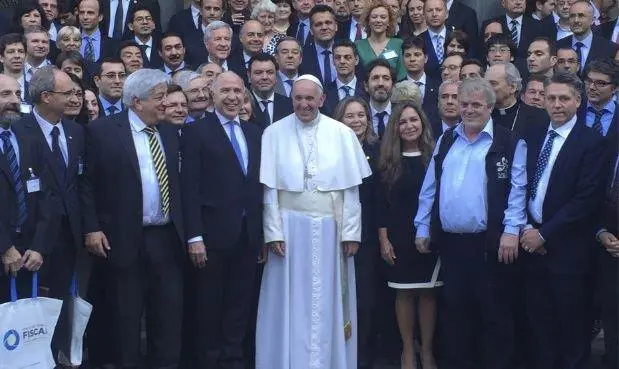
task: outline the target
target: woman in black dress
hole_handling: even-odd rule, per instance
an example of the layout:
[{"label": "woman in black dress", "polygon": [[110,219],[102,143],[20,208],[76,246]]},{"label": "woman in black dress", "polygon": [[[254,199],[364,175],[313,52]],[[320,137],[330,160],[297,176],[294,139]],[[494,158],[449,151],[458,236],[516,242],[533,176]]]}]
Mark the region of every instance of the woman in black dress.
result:
[{"label": "woman in black dress", "polygon": [[432,154],[434,143],[429,121],[419,106],[413,102],[403,102],[395,108],[390,118],[382,141],[379,165],[380,180],[376,180],[378,186],[377,197],[377,220],[381,255],[388,265],[388,286],[396,290],[396,315],[403,346],[401,361],[401,369],[416,369],[414,346],[415,299],[419,297],[419,314],[422,349],[422,361],[424,369],[436,369],[433,353],[433,339],[436,311],[434,288],[442,284],[438,280],[439,266],[436,253],[420,253],[415,246],[414,239],[416,231],[413,222],[418,206],[418,197],[423,181],[426,169]]}]

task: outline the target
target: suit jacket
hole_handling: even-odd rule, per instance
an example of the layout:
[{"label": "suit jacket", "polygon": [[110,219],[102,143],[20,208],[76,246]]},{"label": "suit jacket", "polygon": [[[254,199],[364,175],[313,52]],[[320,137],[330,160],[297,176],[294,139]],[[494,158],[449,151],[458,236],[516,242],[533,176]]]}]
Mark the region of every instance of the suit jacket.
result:
[{"label": "suit jacket", "polygon": [[183,159],[181,177],[183,196],[183,214],[186,221],[186,240],[202,235],[207,250],[223,250],[232,248],[238,243],[244,221],[246,225],[249,247],[257,251],[263,246],[262,213],[263,186],[259,181],[259,173],[261,149],[261,127],[241,120],[241,126],[247,145],[248,156],[247,175],[242,170],[224,127],[214,113],[208,113],[204,119],[185,127],[181,139],[181,155]]},{"label": "suit jacket", "polygon": [[100,62],[104,58],[110,56],[114,56],[116,52],[117,43],[115,40],[111,39],[106,35],[104,30],[100,28],[101,35],[101,39],[99,43],[99,59],[94,61],[96,63]]},{"label": "suit jacket", "polygon": [[349,16],[349,18],[343,21],[338,21],[338,30],[336,34],[335,39],[349,39],[350,37],[351,19]]},{"label": "suit jacket", "polygon": [[518,133],[516,134],[525,139],[530,135],[544,128],[547,128],[550,118],[545,110],[525,104],[524,102],[520,102],[519,105],[518,115],[514,123],[513,131]]},{"label": "suit jacket", "polygon": [[[298,32],[299,24],[300,23],[297,17],[293,15],[293,18],[287,31],[287,36],[296,37]],[[303,46],[307,46],[308,45],[313,44],[313,39],[312,35],[311,30],[308,29],[307,36],[306,38]]]},{"label": "suit jacket", "polygon": [[[552,40],[556,39],[556,31],[551,35],[549,30],[544,28],[541,22],[526,15],[523,15],[520,35],[520,40],[515,57],[526,58],[527,54],[528,48],[533,39],[540,36],[544,36],[548,37]],[[502,25],[503,33],[506,34],[510,34],[510,26],[507,25],[507,20],[505,14],[503,16],[484,21],[481,29],[484,29],[489,23],[497,21]]]},{"label": "suit jacket", "polygon": [[[274,97],[273,106],[273,117],[272,121],[273,123],[293,113],[292,101],[289,97],[275,93]],[[256,108],[254,112],[254,119],[253,121],[264,129],[270,125],[271,123],[267,121],[266,117],[263,111],[263,106],[255,97],[252,92],[252,94]]]},{"label": "suit jacket", "polygon": [[168,25],[168,31],[174,32],[180,35],[186,50],[185,61],[192,65],[199,65],[207,60],[208,54],[203,39],[204,34],[200,25],[197,29],[195,26],[191,11],[191,6],[173,15]]},{"label": "suit jacket", "polygon": [[[428,59],[424,69],[427,75],[437,78],[440,78],[440,72],[441,62],[440,64],[434,48],[434,43],[428,30],[426,30],[418,36],[423,37],[426,47],[426,53]],[[451,30],[450,28],[446,28],[446,38],[450,36]]]},{"label": "suit jacket", "polygon": [[469,37],[472,47],[474,42],[475,49],[480,49],[477,47],[481,46],[477,40],[479,35],[479,30],[476,12],[468,6],[457,0],[454,0],[449,10],[448,17],[446,21],[446,24],[448,28],[452,27],[464,31]]},{"label": "suit jacket", "polygon": [[[101,118],[103,118],[107,116],[102,104],[102,103],[98,95],[97,96],[97,100],[99,107],[99,113],[98,117]],[[125,111],[126,107],[122,103],[121,101],[122,111]],[[118,112],[113,115],[119,114],[119,112]]]},{"label": "suit jacket", "polygon": [[[150,60],[147,56],[145,50],[141,50],[143,61],[143,68],[159,69],[163,67],[164,63],[159,53],[159,45],[161,38],[156,35],[152,35],[152,46],[150,52]],[[134,40],[134,36],[132,34],[131,40]]]},{"label": "suit jacket", "polygon": [[[325,81],[322,73],[320,67],[318,58],[324,58],[323,54],[318,56],[316,48],[314,43],[305,45],[302,52],[303,56],[300,68],[304,74],[311,74],[318,77],[324,86],[325,85],[330,83],[333,81]],[[333,65],[333,59],[331,56],[330,61],[331,65]],[[333,73],[332,77],[334,80],[337,76]]]},{"label": "suit jacket", "polygon": [[[80,195],[83,217],[83,233],[102,231],[106,236],[111,248],[107,260],[114,266],[125,267],[134,263],[140,257],[140,246],[143,242],[143,213],[142,186],[137,155],[127,111],[93,121],[86,126],[86,166]],[[178,127],[167,123],[160,123],[158,129],[165,155],[170,195],[170,205],[169,218],[179,237],[179,241],[183,239],[183,229],[179,173],[180,159],[179,154]]]},{"label": "suit jacket", "polygon": [[231,52],[227,60],[228,69],[234,72],[242,78],[244,82],[245,86],[249,86],[249,80],[247,70],[243,53],[242,48],[236,51],[231,51]]},{"label": "suit jacket", "polygon": [[[583,121],[578,121],[564,143],[553,166],[543,204],[543,221],[539,229],[540,233],[545,240],[544,246],[548,252],[545,256],[523,253],[526,267],[534,269],[547,268],[554,272],[563,273],[584,273],[588,270],[591,250],[597,219],[598,204],[603,194],[605,160],[600,160],[605,150],[601,136],[585,126]],[[532,184],[537,161],[546,137],[547,127],[540,126],[536,131],[532,132],[527,141],[527,155],[528,183]],[[530,185],[527,192],[527,205],[530,198],[531,190]],[[535,221],[529,216],[529,225]]]},{"label": "suit jacket", "polygon": [[23,116],[18,125],[31,137],[38,141],[44,153],[45,163],[50,169],[50,178],[48,185],[51,192],[51,198],[50,203],[55,215],[59,217],[64,215],[68,218],[77,251],[83,247],[83,236],[81,222],[81,214],[79,198],[79,186],[83,172],[85,152],[85,141],[84,130],[81,125],[70,120],[62,119],[62,126],[67,143],[68,162],[64,182],[57,171],[50,168],[55,168],[54,158],[45,136],[33,113]]},{"label": "suit jacket", "polygon": [[[594,60],[614,59],[615,54],[617,51],[618,45],[604,38],[599,34],[593,33],[593,38],[591,42],[591,49],[590,49],[586,60],[582,69],[583,71],[590,62]],[[572,44],[574,36],[572,35],[557,41],[557,48],[572,48]]]},{"label": "suit jacket", "polygon": [[[619,106],[616,105],[614,114],[612,118],[610,126],[604,139],[607,145],[607,156],[611,162],[616,155],[618,150],[619,130]],[[587,108],[588,104],[586,100],[583,100],[579,109],[577,113],[579,121],[586,125],[586,120]]]},{"label": "suit jacket", "polygon": [[[424,95],[422,103],[422,107],[427,116],[431,122],[436,122],[441,123],[441,119],[438,110],[438,91],[441,81],[438,79],[428,75],[426,75],[426,83]],[[440,134],[441,132],[437,132]]]},{"label": "suit jacket", "polygon": [[[161,25],[160,7],[158,1],[154,0],[130,0],[126,18],[125,18],[121,40],[132,38],[132,33],[128,26],[130,19],[130,17],[136,6],[144,4],[150,8],[155,26],[155,33],[160,34],[162,30]],[[110,1],[101,1],[103,17],[102,26],[102,32],[104,32],[106,36],[109,35],[110,26],[114,24],[114,19],[111,19],[110,12],[111,14]]]},{"label": "suit jacket", "polygon": [[276,82],[274,92],[277,94],[285,96],[288,96],[286,88],[284,85],[284,83],[279,73],[277,73],[276,78]]},{"label": "suit jacket", "polygon": [[618,18],[613,21],[603,23],[595,28],[593,32],[599,33],[602,37],[606,39],[614,42],[614,40],[612,40],[612,34],[616,25],[619,20]]},{"label": "suit jacket", "polygon": [[[16,231],[17,225],[17,203],[12,176],[8,162],[4,154],[0,151],[0,207],[0,255],[5,252],[13,245],[22,253],[29,249],[45,255],[49,250],[50,238],[54,237],[54,232],[58,225],[57,218],[52,214],[50,201],[49,174],[45,161],[43,148],[37,140],[25,133],[17,126],[12,129],[18,142],[19,154],[19,164],[22,182],[26,196],[27,216],[26,220],[21,227],[21,236],[17,237]],[[30,169],[40,179],[41,191],[28,193],[26,181],[31,178]]]},{"label": "suit jacket", "polygon": [[[326,100],[323,106],[323,110],[321,110],[323,114],[331,116],[340,101],[339,94],[336,81],[334,81],[325,87]],[[364,83],[361,79],[357,77],[355,88],[355,92],[354,96],[360,97],[368,101],[369,101],[369,97],[365,89]]]}]

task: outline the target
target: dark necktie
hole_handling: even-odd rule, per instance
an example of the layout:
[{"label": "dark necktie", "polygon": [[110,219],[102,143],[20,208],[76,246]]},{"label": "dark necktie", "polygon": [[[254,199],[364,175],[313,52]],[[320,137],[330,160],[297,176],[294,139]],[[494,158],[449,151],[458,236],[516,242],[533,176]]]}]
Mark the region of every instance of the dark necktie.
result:
[{"label": "dark necktie", "polygon": [[511,27],[510,31],[511,35],[511,38],[515,45],[518,46],[518,21],[514,19],[509,23],[511,23]]},{"label": "dark necktie", "polygon": [[27,215],[26,195],[23,182],[21,177],[18,159],[13,146],[10,140],[11,132],[9,131],[0,132],[0,137],[3,143],[3,149],[4,155],[8,163],[16,196],[17,214],[17,226],[20,227],[26,221]]},{"label": "dark necktie", "polygon": [[384,119],[387,113],[385,111],[381,112],[375,113],[378,120],[378,132],[377,132],[380,139],[382,139],[385,129],[385,123]]},{"label": "dark necktie", "polygon": [[358,22],[357,21],[356,28],[355,41],[362,39],[362,28],[360,23]]},{"label": "dark necktie", "polygon": [[344,85],[340,88],[344,91],[345,97],[347,97],[351,96],[351,87],[346,85]]},{"label": "dark necktie", "polygon": [[146,61],[150,61],[150,59],[147,53],[149,46],[144,44],[139,44],[141,45],[138,45],[141,51],[143,59]]},{"label": "dark necktie", "polygon": [[66,174],[66,163],[63,155],[61,150],[59,141],[60,131],[58,127],[54,126],[51,132],[52,142],[52,152],[55,165],[55,169],[57,173],[61,183],[64,183],[65,178]]},{"label": "dark necktie", "polygon": [[575,45],[575,52],[576,50],[578,60],[580,64],[580,70],[582,70],[584,65],[584,62],[582,54],[582,50],[581,50],[584,45],[582,42],[576,42]]},{"label": "dark necktie", "polygon": [[299,25],[296,39],[297,38],[302,46],[305,44],[305,25],[303,22],[299,22]]},{"label": "dark necktie", "polygon": [[87,36],[86,37],[86,43],[84,51],[84,58],[89,61],[94,62],[95,60],[94,51],[94,47],[93,42],[91,37]]},{"label": "dark necktie", "polygon": [[599,134],[604,135],[603,130],[601,119],[608,111],[606,109],[602,109],[598,111],[596,110],[591,106],[589,108],[588,106],[588,111],[594,113],[595,117],[594,116],[594,121],[592,125],[592,129],[599,133]]},{"label": "dark necktie", "polygon": [[114,21],[113,39],[118,40],[122,39],[123,31],[123,6],[122,4],[123,0],[118,0],[117,5]]},{"label": "dark necktie", "polygon": [[271,122],[271,117],[269,113],[268,107],[271,101],[269,100],[262,100],[261,102],[264,108],[263,112],[267,125],[269,125],[273,122]]},{"label": "dark necktie", "polygon": [[114,113],[118,112],[118,108],[116,106],[112,105],[107,109],[108,115],[107,113],[108,117],[110,115],[116,114]]},{"label": "dark necktie", "polygon": [[230,121],[226,123],[228,125],[230,134],[230,141],[238,161],[240,166],[241,166],[242,170],[246,176],[247,172],[241,149],[235,132],[236,122],[234,121]]},{"label": "dark necktie", "polygon": [[162,212],[166,215],[168,214],[170,205],[170,197],[168,177],[166,161],[164,154],[156,134],[158,130],[154,127],[147,126],[143,131],[147,133],[149,140],[149,145],[159,187],[160,197]]},{"label": "dark necktie", "polygon": [[531,190],[531,198],[535,199],[537,192],[539,182],[544,171],[548,164],[549,158],[551,153],[554,139],[559,135],[553,130],[548,132],[548,138],[537,160]]},{"label": "dark necktie", "polygon": [[198,31],[199,29],[199,32],[203,33],[202,26],[202,16],[200,12],[198,15],[197,28]]},{"label": "dark necktie", "polygon": [[326,84],[332,82],[332,77],[331,68],[330,57],[331,51],[329,50],[325,50],[321,53],[324,55],[323,63],[324,69],[324,81],[322,81]]}]

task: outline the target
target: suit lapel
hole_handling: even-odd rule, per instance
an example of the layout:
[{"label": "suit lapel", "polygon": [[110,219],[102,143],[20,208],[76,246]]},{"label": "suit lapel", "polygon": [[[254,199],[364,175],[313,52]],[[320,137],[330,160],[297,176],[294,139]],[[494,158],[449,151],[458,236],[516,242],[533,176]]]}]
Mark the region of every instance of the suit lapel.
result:
[{"label": "suit lapel", "polygon": [[179,168],[178,166],[179,160],[179,156],[178,137],[176,129],[167,129],[171,127],[164,126],[160,124],[159,127],[159,131],[162,142],[165,155],[166,159],[166,166],[169,173],[179,172]]},{"label": "suit lapel", "polygon": [[[219,126],[215,131],[220,132],[221,137],[216,140],[220,142],[227,148],[224,150],[228,151],[228,155],[237,165],[238,170],[241,171],[241,175],[245,175],[243,169],[240,164],[233,147],[230,139],[226,131],[227,127],[222,124],[219,120],[216,115],[213,123]],[[247,163],[248,173],[249,171],[249,163]],[[245,136],[245,141],[248,142],[247,136]],[[249,143],[248,145],[248,158],[249,156]],[[245,131],[242,124],[241,126],[243,129],[243,134]]]},{"label": "suit lapel", "polygon": [[78,163],[79,159],[76,154],[76,150],[73,136],[74,134],[73,128],[65,121],[63,121],[63,127],[65,135],[67,146],[67,158],[68,158],[66,179],[66,183],[71,183],[75,174],[78,172]]},{"label": "suit lapel", "polygon": [[[35,118],[32,112],[25,117],[25,127],[39,137],[40,142],[41,142],[46,155],[44,155],[45,160],[49,166],[49,168],[56,168],[57,164],[53,160],[53,153],[48,143],[44,133]],[[64,184],[59,177],[56,169],[51,170],[53,176],[60,189],[63,188]],[[66,130],[65,132],[65,136],[67,139],[67,147],[68,145],[68,136],[66,136]]]},{"label": "suit lapel", "polygon": [[137,152],[133,140],[131,126],[129,122],[128,115],[127,111],[126,112],[118,113],[116,114],[119,115],[116,123],[118,127],[118,134],[122,144],[126,151],[127,151],[128,157],[135,172],[139,179],[140,176],[139,165],[137,157]]},{"label": "suit lapel", "polygon": [[550,187],[554,181],[560,179],[560,175],[564,166],[570,157],[575,150],[573,146],[578,144],[578,140],[581,135],[582,130],[586,127],[584,121],[577,121],[561,148],[559,152],[550,174],[548,187]]},{"label": "suit lapel", "polygon": [[254,145],[254,141],[251,136],[251,133],[247,127],[248,122],[241,121],[241,126],[245,139],[247,147],[248,156],[247,171],[247,177],[253,176],[257,170],[258,164],[254,159],[257,155],[256,151],[258,148]]}]

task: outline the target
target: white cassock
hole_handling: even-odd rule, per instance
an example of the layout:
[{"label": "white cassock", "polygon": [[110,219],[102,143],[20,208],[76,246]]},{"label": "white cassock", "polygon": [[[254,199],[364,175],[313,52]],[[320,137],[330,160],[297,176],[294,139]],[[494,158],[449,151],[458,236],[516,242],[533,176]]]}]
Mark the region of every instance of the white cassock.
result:
[{"label": "white cassock", "polygon": [[270,252],[263,273],[258,311],[256,339],[256,369],[357,369],[357,334],[354,259],[343,255],[342,241],[361,241],[361,209],[357,188],[371,172],[365,155],[353,131],[341,123],[321,114],[311,123],[303,123],[293,114],[268,127],[263,134],[260,179],[265,186],[264,213],[265,242],[284,241],[287,247],[284,258]]}]

